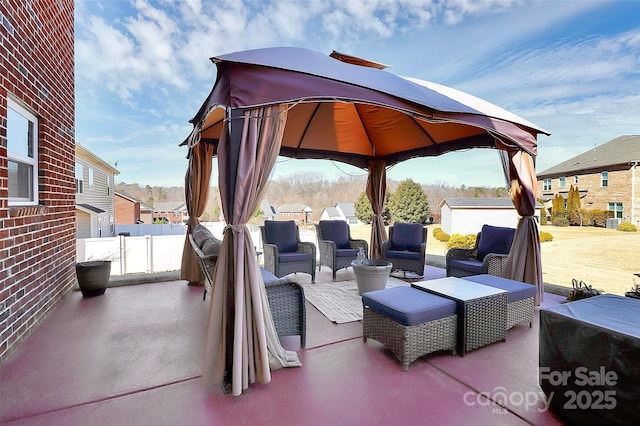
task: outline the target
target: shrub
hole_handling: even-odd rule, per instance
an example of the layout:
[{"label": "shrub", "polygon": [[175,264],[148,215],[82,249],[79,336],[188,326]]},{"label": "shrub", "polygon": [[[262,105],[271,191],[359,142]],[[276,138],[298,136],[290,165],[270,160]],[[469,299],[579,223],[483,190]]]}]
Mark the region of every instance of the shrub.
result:
[{"label": "shrub", "polygon": [[547,225],[547,213],[545,208],[543,207],[544,208],[540,208],[540,224],[543,225]]},{"label": "shrub", "polygon": [[597,227],[605,227],[606,225],[606,220],[610,217],[611,213],[611,212],[604,210],[599,210],[593,209],[595,210],[592,210],[593,225]]},{"label": "shrub", "polygon": [[555,226],[564,227],[569,226],[569,222],[566,218],[562,217],[558,217],[554,218],[552,223],[554,227]]},{"label": "shrub", "polygon": [[629,232],[635,232],[637,231],[637,227],[633,224],[629,222],[622,222],[617,228],[618,231]]},{"label": "shrub", "polygon": [[540,240],[541,244],[543,242],[553,241],[553,235],[547,232],[541,231],[540,234]]},{"label": "shrub", "polygon": [[442,230],[441,228],[435,228],[433,232],[434,237],[438,240],[444,242],[445,242],[449,241],[450,237],[450,236],[443,231]]},{"label": "shrub", "polygon": [[453,234],[450,238],[447,243],[447,249],[458,248],[471,249],[474,247],[476,239],[476,235],[472,234],[463,235],[459,234]]}]

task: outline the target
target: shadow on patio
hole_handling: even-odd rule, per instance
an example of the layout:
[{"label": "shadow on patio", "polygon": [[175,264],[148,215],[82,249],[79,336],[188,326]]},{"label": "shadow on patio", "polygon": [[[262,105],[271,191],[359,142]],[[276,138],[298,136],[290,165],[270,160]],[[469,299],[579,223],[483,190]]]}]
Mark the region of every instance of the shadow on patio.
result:
[{"label": "shadow on patio", "polygon": [[[443,352],[428,355],[415,361],[406,373],[387,350],[375,340],[362,341],[362,324],[358,322],[335,325],[307,302],[307,347],[299,352],[303,367],[273,371],[271,384],[254,384],[241,397],[223,396],[218,388],[206,392],[199,378],[209,298],[203,303],[201,288],[187,286],[183,280],[109,288],[103,297],[83,299],[79,291],[69,292],[51,314],[0,368],[0,423],[11,425],[115,425],[303,424],[307,425],[372,424],[562,424],[552,412],[546,411],[537,375],[538,357],[538,313],[532,329],[525,324],[517,325],[508,332],[507,341],[492,344],[467,353],[464,358]],[[283,344],[288,349],[299,349],[298,338],[285,338]],[[354,280],[352,269],[338,271],[338,280]],[[331,282],[331,272],[324,267],[316,282]],[[548,293],[544,305],[555,304],[564,298]],[[494,402],[505,399],[506,407]]]}]

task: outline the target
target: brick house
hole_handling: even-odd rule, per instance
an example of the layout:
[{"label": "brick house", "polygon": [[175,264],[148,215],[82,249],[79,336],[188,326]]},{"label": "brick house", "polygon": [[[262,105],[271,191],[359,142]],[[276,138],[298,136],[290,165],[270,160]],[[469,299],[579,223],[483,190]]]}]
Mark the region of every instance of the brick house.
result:
[{"label": "brick house", "polygon": [[75,166],[76,216],[76,238],[91,238],[115,236],[115,208],[114,201],[115,175],[119,174],[118,170],[79,144],[76,144],[75,154],[76,158]]},{"label": "brick house", "polygon": [[30,333],[75,283],[75,189],[74,174],[75,152],[74,129],[74,1],[59,0],[54,2],[44,1],[0,1],[0,63],[3,71],[0,80],[0,361],[4,360]]},{"label": "brick house", "polygon": [[566,199],[571,186],[577,186],[580,192],[582,208],[587,209],[607,210],[611,212],[612,217],[618,218],[622,222],[629,222],[640,227],[640,170],[637,166],[640,162],[640,135],[625,135],[614,139],[570,159],[560,163],[537,174],[538,184],[537,196],[544,202],[546,209],[550,212],[553,198],[557,192]]},{"label": "brick house", "polygon": [[116,191],[114,195],[115,207],[115,222],[117,225],[136,224],[142,223],[151,224],[153,216],[153,208],[143,202],[123,193]]},{"label": "brick house", "polygon": [[170,201],[166,202],[155,202],[153,208],[153,219],[166,219],[167,223],[172,224],[186,224],[189,217],[185,201]]},{"label": "brick house", "polygon": [[278,209],[278,220],[293,220],[300,225],[310,223],[313,210],[308,206],[302,203],[298,202],[299,203],[289,203],[281,205]]}]

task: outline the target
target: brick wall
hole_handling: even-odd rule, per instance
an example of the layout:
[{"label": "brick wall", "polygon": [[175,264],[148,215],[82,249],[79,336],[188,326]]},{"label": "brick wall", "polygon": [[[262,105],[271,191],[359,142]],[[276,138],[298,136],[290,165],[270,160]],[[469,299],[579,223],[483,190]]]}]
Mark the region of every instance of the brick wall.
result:
[{"label": "brick wall", "polygon": [[[633,216],[634,224],[638,225],[640,217],[638,216],[640,203],[640,198],[636,195],[633,201],[632,188],[636,186],[640,186],[640,173],[634,173],[632,167],[619,170],[608,170],[608,186],[602,188],[601,181],[601,172],[599,171],[592,173],[578,175],[578,184],[574,183],[574,175],[570,175],[566,176],[564,187],[560,187],[558,176],[551,179],[551,190],[543,191],[543,179],[538,180],[537,194],[539,198],[544,194],[566,193],[572,185],[577,186],[579,190],[588,190],[587,195],[581,199],[581,207],[587,209],[608,210],[608,203],[622,203],[623,207],[623,222],[631,222]],[[636,212],[632,212],[632,206],[636,208]],[[632,179],[635,179],[635,185],[632,185]],[[551,201],[546,206],[551,207]]]},{"label": "brick wall", "polygon": [[[5,360],[75,283],[74,265],[75,261],[74,118],[74,0],[2,0],[0,4],[0,259],[0,361]],[[7,100],[9,96],[34,114],[38,122],[38,206],[8,206],[7,135]]]},{"label": "brick wall", "polygon": [[140,203],[132,201],[117,194],[115,194],[115,224],[135,224],[136,220],[140,219]]}]

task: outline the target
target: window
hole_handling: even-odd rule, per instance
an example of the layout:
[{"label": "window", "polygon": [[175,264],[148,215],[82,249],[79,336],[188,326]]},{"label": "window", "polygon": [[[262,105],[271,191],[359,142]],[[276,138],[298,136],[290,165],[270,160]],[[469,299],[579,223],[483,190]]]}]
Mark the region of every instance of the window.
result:
[{"label": "window", "polygon": [[76,193],[83,193],[83,185],[83,165],[76,162],[75,173]]},{"label": "window", "polygon": [[9,205],[34,205],[38,203],[38,182],[37,178],[38,172],[37,120],[34,115],[11,100],[7,98],[7,144]]},{"label": "window", "polygon": [[608,205],[608,209],[609,211],[613,211],[614,213],[613,217],[618,218],[622,218],[622,208],[623,206],[621,202],[609,202]]},{"label": "window", "polygon": [[574,184],[577,185],[579,181],[579,177],[580,176],[576,175],[574,177]]},{"label": "window", "polygon": [[549,191],[551,190],[551,186],[552,180],[549,178],[547,178],[543,180],[543,191]]},{"label": "window", "polygon": [[93,188],[94,182],[94,172],[93,168],[89,167],[88,170],[88,179],[89,187],[92,188]]},{"label": "window", "polygon": [[106,177],[106,181],[107,195],[109,196],[111,192],[111,181],[109,176]]},{"label": "window", "polygon": [[566,177],[562,176],[564,177],[559,177],[559,187],[561,187],[561,188],[566,186]]},{"label": "window", "polygon": [[601,187],[608,187],[608,172],[606,171],[602,172],[601,173]]}]

